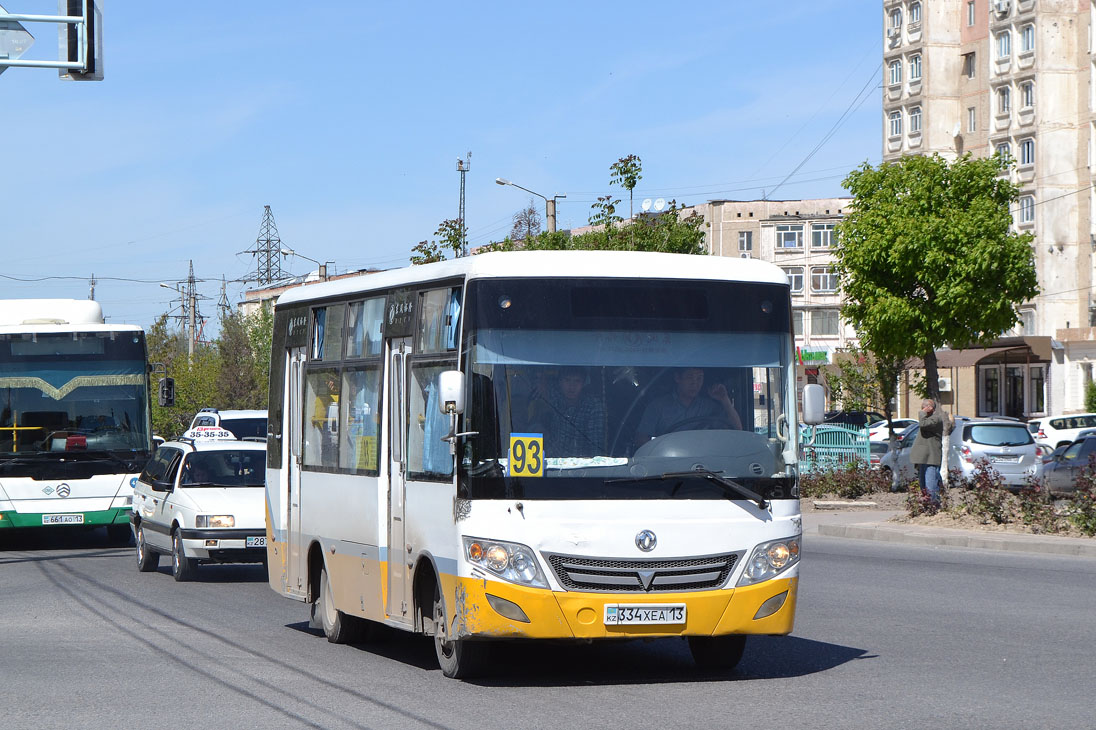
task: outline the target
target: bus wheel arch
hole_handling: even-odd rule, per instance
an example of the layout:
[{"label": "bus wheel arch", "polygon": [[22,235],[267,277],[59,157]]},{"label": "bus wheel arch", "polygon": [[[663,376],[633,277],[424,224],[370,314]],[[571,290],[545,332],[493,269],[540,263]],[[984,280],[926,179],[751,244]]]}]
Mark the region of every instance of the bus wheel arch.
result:
[{"label": "bus wheel arch", "polygon": [[415,627],[419,632],[432,637],[436,632],[434,609],[435,590],[440,591],[440,576],[433,556],[427,552],[423,552],[419,557],[413,570],[412,579],[412,595]]}]

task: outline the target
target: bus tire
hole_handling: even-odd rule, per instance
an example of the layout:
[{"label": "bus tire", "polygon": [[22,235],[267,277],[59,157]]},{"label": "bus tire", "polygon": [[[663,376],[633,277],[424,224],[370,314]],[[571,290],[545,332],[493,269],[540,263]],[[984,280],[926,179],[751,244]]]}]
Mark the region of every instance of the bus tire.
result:
[{"label": "bus tire", "polygon": [[197,560],[186,556],[184,551],[182,537],[177,529],[173,534],[172,565],[172,573],[175,580],[179,582],[191,581],[195,575],[197,564]]},{"label": "bus tire", "polygon": [[457,679],[465,679],[477,676],[482,673],[487,664],[490,645],[486,643],[450,638],[450,631],[439,584],[436,583],[433,604],[433,612],[435,628],[434,643],[438,662],[444,676]]},{"label": "bus tire", "polygon": [[361,641],[364,635],[363,626],[363,621],[354,616],[349,616],[336,608],[333,601],[330,583],[326,567],[322,566],[320,570],[319,587],[319,594],[314,604],[314,612],[319,614],[319,623],[329,643],[342,644],[355,643]]},{"label": "bus tire", "polygon": [[128,523],[122,524],[112,524],[106,526],[107,540],[110,545],[119,546],[129,546],[132,535],[132,531]]},{"label": "bus tire", "polygon": [[720,636],[688,636],[688,643],[690,651],[698,668],[710,671],[728,671],[733,669],[739,664],[744,652],[747,635],[733,634]]},{"label": "bus tire", "polygon": [[144,538],[143,527],[139,526],[137,529],[136,544],[135,551],[138,570],[141,572],[153,572],[159,567],[159,554],[149,548]]}]

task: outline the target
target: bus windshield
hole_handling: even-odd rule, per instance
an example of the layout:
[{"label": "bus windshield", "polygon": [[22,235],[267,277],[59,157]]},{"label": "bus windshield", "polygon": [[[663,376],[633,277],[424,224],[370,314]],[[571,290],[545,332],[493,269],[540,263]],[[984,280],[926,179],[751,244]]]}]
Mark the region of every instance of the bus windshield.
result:
[{"label": "bus windshield", "polygon": [[124,456],[148,454],[150,446],[145,342],[142,332],[120,332],[79,332],[0,335],[0,459],[75,456],[97,452],[127,452]]},{"label": "bus windshield", "polygon": [[722,282],[587,280],[517,281],[491,280],[469,283],[465,343],[466,372],[471,380],[462,431],[469,432],[461,451],[460,488],[467,498],[580,499],[720,499],[728,497],[727,480],[767,499],[795,498],[794,394],[788,289],[777,285]]}]

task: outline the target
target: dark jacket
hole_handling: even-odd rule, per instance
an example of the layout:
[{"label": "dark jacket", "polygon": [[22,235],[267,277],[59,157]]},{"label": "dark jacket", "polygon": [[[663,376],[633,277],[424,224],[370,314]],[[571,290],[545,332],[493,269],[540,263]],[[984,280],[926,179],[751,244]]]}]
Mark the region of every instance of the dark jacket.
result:
[{"label": "dark jacket", "polygon": [[942,441],[945,424],[945,415],[938,410],[929,415],[922,413],[919,417],[919,431],[910,452],[910,460],[912,464],[921,464],[940,465],[942,458]]}]

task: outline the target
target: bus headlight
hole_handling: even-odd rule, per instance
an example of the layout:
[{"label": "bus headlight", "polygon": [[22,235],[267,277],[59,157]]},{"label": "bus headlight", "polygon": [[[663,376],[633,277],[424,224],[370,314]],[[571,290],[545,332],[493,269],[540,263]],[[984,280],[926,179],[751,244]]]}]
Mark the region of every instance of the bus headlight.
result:
[{"label": "bus headlight", "polygon": [[197,515],[195,519],[196,528],[229,528],[234,527],[234,516],[230,515]]},{"label": "bus headlight", "polygon": [[533,551],[525,545],[502,541],[463,537],[466,559],[475,566],[482,568],[494,575],[511,582],[536,587],[547,588],[548,584]]},{"label": "bus headlight", "polygon": [[761,543],[753,551],[737,584],[739,586],[747,586],[770,579],[794,565],[798,562],[800,554],[800,536]]}]

